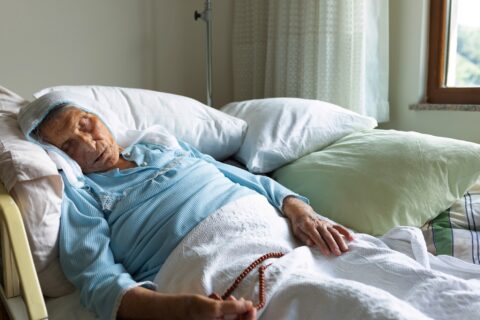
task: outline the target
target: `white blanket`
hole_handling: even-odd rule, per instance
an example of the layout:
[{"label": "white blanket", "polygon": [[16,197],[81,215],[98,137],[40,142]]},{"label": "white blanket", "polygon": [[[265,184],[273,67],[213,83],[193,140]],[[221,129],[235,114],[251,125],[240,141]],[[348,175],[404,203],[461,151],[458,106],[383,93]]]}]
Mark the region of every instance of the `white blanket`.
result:
[{"label": "white blanket", "polygon": [[[380,239],[358,233],[350,244],[350,251],[339,257],[325,257],[317,250],[299,244],[292,236],[286,219],[282,217],[261,196],[250,196],[236,201],[216,211],[195,228],[180,244],[169,257],[155,279],[160,291],[167,293],[195,293],[207,295],[214,292],[222,295],[244,268],[265,253],[280,251],[287,254],[281,258],[268,260],[271,265],[266,272],[267,305],[259,313],[260,319],[472,319],[478,319],[480,311],[480,270],[474,265],[456,273],[469,280],[433,270],[430,263],[432,256],[428,254],[420,230],[413,228],[395,229]],[[240,285],[233,295],[258,302],[258,273],[254,270]],[[445,271],[450,271],[448,267],[434,259],[436,265],[442,265]],[[392,250],[390,246],[409,255]]]}]

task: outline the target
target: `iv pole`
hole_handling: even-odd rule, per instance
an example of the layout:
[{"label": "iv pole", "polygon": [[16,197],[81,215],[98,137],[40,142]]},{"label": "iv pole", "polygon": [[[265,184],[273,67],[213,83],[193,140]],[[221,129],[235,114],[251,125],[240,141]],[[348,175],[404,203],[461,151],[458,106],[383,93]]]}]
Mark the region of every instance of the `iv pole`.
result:
[{"label": "iv pole", "polygon": [[207,105],[212,107],[212,56],[211,35],[212,31],[211,24],[211,0],[205,0],[204,10],[200,13],[195,9],[194,16],[195,20],[201,19],[206,22],[207,40],[206,54],[207,70],[206,69],[207,77]]}]

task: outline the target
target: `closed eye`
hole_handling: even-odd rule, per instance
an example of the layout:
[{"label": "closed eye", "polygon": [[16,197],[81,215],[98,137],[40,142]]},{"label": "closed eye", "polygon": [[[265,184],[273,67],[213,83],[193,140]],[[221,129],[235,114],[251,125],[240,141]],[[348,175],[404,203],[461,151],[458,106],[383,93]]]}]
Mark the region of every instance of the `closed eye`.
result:
[{"label": "closed eye", "polygon": [[85,132],[91,130],[91,123],[89,117],[86,115],[79,120],[78,126],[79,125],[80,130]]}]

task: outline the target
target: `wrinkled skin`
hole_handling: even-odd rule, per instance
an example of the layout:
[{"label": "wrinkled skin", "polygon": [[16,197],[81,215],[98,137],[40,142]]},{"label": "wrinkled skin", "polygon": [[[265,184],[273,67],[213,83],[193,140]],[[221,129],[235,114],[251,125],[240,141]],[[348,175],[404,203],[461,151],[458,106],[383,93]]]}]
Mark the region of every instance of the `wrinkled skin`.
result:
[{"label": "wrinkled skin", "polygon": [[39,129],[39,134],[43,140],[57,147],[66,153],[79,164],[84,173],[89,173],[110,170],[114,168],[126,168],[135,164],[130,163],[119,156],[121,149],[116,142],[109,130],[98,117],[94,115],[73,107],[65,107],[60,111],[54,117],[42,123]]},{"label": "wrinkled skin", "polygon": [[291,196],[284,198],[282,210],[284,214],[290,221],[292,230],[295,236],[303,243],[309,246],[317,247],[323,255],[328,256],[332,254],[338,256],[348,251],[348,241],[353,241],[353,235],[347,229],[340,225],[331,223],[323,219],[315,212],[311,206],[294,197]]}]

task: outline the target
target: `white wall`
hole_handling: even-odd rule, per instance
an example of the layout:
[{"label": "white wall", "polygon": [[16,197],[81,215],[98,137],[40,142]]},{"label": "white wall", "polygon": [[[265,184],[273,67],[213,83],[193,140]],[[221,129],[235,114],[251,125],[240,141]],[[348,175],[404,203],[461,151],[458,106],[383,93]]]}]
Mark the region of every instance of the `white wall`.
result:
[{"label": "white wall", "polygon": [[411,130],[426,133],[476,142],[480,142],[480,132],[479,128],[480,118],[480,112],[446,111],[409,111],[409,105],[423,100],[426,84],[428,38],[428,30],[429,0],[390,0],[390,82],[389,87],[391,121],[381,127],[407,131]]},{"label": "white wall", "polygon": [[0,0],[0,84],[28,98],[37,90],[49,86],[61,84],[94,84],[152,88],[154,84],[152,64],[153,43],[152,38],[153,25],[150,19],[152,10],[150,1],[112,0],[44,0],[40,1],[22,0]]}]

